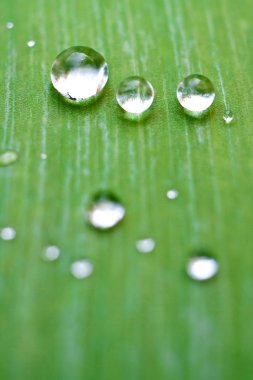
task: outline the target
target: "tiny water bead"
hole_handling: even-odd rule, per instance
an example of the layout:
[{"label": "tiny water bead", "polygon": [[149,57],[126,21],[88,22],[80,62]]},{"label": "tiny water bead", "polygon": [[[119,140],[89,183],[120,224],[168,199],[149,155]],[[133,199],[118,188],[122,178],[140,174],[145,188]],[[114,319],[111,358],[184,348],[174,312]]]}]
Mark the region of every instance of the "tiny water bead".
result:
[{"label": "tiny water bead", "polygon": [[0,232],[0,236],[2,240],[8,241],[13,240],[16,236],[16,232],[14,228],[10,227],[7,227],[3,228]]},{"label": "tiny water bead", "polygon": [[150,82],[143,78],[138,76],[131,76],[122,81],[118,87],[116,95],[116,99],[119,105],[127,114],[131,115],[136,118],[141,117],[148,111],[152,104],[154,100],[154,91],[153,87]]},{"label": "tiny water bead", "polygon": [[73,276],[78,279],[83,279],[88,277],[92,274],[93,270],[93,265],[90,261],[86,260],[78,260],[71,264],[70,271]]},{"label": "tiny water bead", "polygon": [[177,198],[179,194],[177,190],[173,189],[169,189],[171,190],[168,190],[167,195],[166,193],[167,198],[173,200]]},{"label": "tiny water bead", "polygon": [[35,46],[36,42],[33,40],[31,40],[27,42],[27,46],[31,48]]},{"label": "tiny water bead", "polygon": [[188,76],[178,85],[177,92],[177,98],[179,102],[186,112],[190,115],[196,117],[200,117],[204,115],[214,101],[215,97],[215,92],[214,87],[211,81],[206,77],[202,75],[194,74]]},{"label": "tiny water bead", "polygon": [[102,230],[106,230],[111,228],[115,226],[124,218],[125,214],[125,208],[117,198],[113,194],[106,192],[97,193],[93,198],[89,207],[87,216],[89,224],[95,228]]},{"label": "tiny water bead", "polygon": [[156,245],[154,240],[150,238],[145,238],[147,239],[142,239],[137,241],[136,244],[136,249],[141,253],[148,253],[152,252],[155,248]]},{"label": "tiny water bead", "polygon": [[226,124],[229,124],[233,121],[234,117],[234,116],[231,110],[227,110],[223,116],[223,120],[224,120]]},{"label": "tiny water bead", "polygon": [[41,152],[40,157],[42,160],[46,160],[47,158],[47,154],[46,153],[42,153]]},{"label": "tiny water bead", "polygon": [[14,27],[14,23],[10,21],[6,23],[6,28],[9,29],[13,29]]},{"label": "tiny water bead", "polygon": [[102,92],[108,80],[108,66],[103,56],[94,50],[88,47],[76,46],[67,49],[58,55],[53,63],[51,71],[51,80],[54,87],[64,98],[75,104],[84,104],[96,99]]},{"label": "tiny water bead", "polygon": [[17,152],[13,151],[7,151],[0,153],[0,166],[6,166],[12,164],[16,162],[18,158],[18,156]]},{"label": "tiny water bead", "polygon": [[54,261],[58,259],[60,255],[60,251],[59,247],[58,247],[54,245],[46,247],[44,251],[43,250],[42,258],[47,261]]},{"label": "tiny water bead", "polygon": [[187,272],[188,276],[194,280],[199,281],[204,281],[208,280],[212,278],[217,274],[219,269],[219,265],[217,261],[213,258],[209,256],[203,256],[197,256],[190,258],[187,264]]}]

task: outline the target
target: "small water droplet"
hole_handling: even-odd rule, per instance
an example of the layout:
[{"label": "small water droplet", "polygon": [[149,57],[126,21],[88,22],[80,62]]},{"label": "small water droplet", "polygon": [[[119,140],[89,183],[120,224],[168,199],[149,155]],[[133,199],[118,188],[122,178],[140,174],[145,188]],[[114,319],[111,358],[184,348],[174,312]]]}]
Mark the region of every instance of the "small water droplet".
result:
[{"label": "small water droplet", "polygon": [[14,23],[10,21],[6,23],[6,28],[9,29],[13,29],[14,27]]},{"label": "small water droplet", "polygon": [[109,229],[115,226],[124,218],[125,214],[125,209],[118,199],[112,194],[105,192],[101,192],[94,196],[88,210],[88,222],[94,227],[98,229],[104,230]]},{"label": "small water droplet", "polygon": [[31,40],[27,42],[27,46],[31,48],[35,46],[36,42],[33,40]]},{"label": "small water droplet", "polygon": [[88,277],[92,274],[93,270],[93,265],[90,261],[86,260],[78,260],[71,264],[70,270],[73,276],[78,279],[83,279]]},{"label": "small water droplet", "polygon": [[218,273],[219,267],[218,262],[213,258],[209,256],[197,256],[190,258],[187,265],[187,273],[189,277],[197,281],[203,281],[208,280],[212,278]]},{"label": "small water droplet", "polygon": [[177,198],[179,194],[177,190],[173,189],[169,189],[171,190],[168,190],[167,194],[167,198],[172,200]]},{"label": "small water droplet", "polygon": [[0,166],[6,166],[12,164],[17,161],[18,156],[17,152],[13,151],[6,151],[0,154]]},{"label": "small water droplet", "polygon": [[122,81],[119,86],[116,94],[116,98],[118,103],[121,108],[125,111],[126,115],[132,118],[139,118],[144,116],[151,106],[154,100],[154,90],[150,82],[143,78],[138,76],[131,76]]},{"label": "small water droplet", "polygon": [[47,158],[47,154],[45,153],[41,153],[40,157],[42,160],[46,160]]},{"label": "small water droplet", "polygon": [[211,81],[206,77],[202,75],[194,74],[187,77],[178,85],[177,92],[177,98],[179,102],[186,112],[190,115],[196,117],[200,117],[206,114],[206,110],[207,111],[214,101],[215,97],[215,92],[214,87]]},{"label": "small water droplet", "polygon": [[3,228],[0,232],[0,237],[4,240],[8,241],[13,240],[16,236],[16,231],[11,227],[7,227]]},{"label": "small water droplet", "polygon": [[58,247],[54,245],[46,247],[42,255],[42,258],[47,261],[54,261],[58,259],[60,255],[60,251],[59,247]]},{"label": "small water droplet", "polygon": [[229,124],[233,121],[234,117],[233,113],[229,110],[227,110],[223,116],[223,120],[224,120],[226,124]]},{"label": "small water droplet", "polygon": [[155,248],[155,242],[154,240],[150,238],[145,238],[147,239],[142,239],[137,241],[136,244],[136,249],[141,253],[148,253],[152,252]]},{"label": "small water droplet", "polygon": [[108,66],[103,56],[94,50],[88,47],[76,46],[77,47],[72,47],[65,50],[57,56],[52,66],[51,75],[51,81],[56,90],[66,99],[73,103],[82,104],[95,100],[102,92],[108,80]]}]

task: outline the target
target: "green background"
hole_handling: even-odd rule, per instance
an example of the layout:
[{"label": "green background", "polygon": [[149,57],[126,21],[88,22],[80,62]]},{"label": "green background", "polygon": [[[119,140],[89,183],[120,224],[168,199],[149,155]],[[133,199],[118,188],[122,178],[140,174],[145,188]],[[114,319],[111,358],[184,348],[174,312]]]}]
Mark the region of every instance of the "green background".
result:
[{"label": "green background", "polygon": [[[252,60],[253,56],[252,0],[224,0],[58,0],[1,0],[0,11],[0,89],[1,93],[0,124],[1,150],[11,149],[19,152],[19,160],[12,166],[0,168],[0,228],[10,225],[17,230],[15,241],[0,241],[0,378],[6,380],[64,380],[75,379],[113,380],[148,379],[227,380],[252,380],[252,306],[252,257],[253,115]],[[88,45],[104,55],[110,67],[110,81],[103,98],[88,108],[78,108],[64,103],[50,86],[50,69],[55,56],[64,49],[73,45]],[[118,83],[127,76],[139,74],[150,80],[156,91],[156,98],[150,117],[139,125],[123,119],[114,97]],[[200,73],[209,77],[215,85],[217,96],[212,112],[204,120],[194,120],[185,115],[178,105],[175,94],[178,82],[189,73]],[[122,199],[128,214],[120,226],[108,233],[99,233],[89,228],[84,221],[85,210],[92,194],[100,189],[109,189]],[[200,250],[206,250],[219,259],[220,273],[216,279],[206,284],[193,283],[184,272],[187,259]],[[73,260],[86,257],[94,263],[94,273],[88,280],[79,281],[71,277],[69,268]],[[157,243],[156,252],[146,256],[136,253],[135,240],[151,236]],[[53,264],[41,261],[41,253],[47,244],[57,244],[61,250],[60,259]],[[233,109],[235,119],[228,127],[222,119],[225,109]],[[177,188],[180,196],[174,202],[165,198],[169,188]],[[35,48],[28,48],[26,44],[31,38],[37,42]],[[14,21],[15,27],[11,30],[6,29],[6,21]],[[40,160],[41,152],[48,154],[47,160]]]}]

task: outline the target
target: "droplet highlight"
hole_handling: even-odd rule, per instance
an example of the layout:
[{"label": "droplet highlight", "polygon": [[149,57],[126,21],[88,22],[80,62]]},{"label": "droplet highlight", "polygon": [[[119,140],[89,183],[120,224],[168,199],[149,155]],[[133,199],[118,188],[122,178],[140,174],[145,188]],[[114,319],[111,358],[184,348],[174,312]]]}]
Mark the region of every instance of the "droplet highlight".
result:
[{"label": "droplet highlight", "polygon": [[16,162],[18,158],[18,156],[17,152],[13,151],[6,151],[1,153],[0,154],[0,166],[7,166]]},{"label": "droplet highlight", "polygon": [[118,104],[125,113],[129,118],[141,118],[146,115],[147,112],[150,108],[154,100],[154,96],[155,96],[153,87],[150,82],[143,78],[138,76],[131,76],[122,81],[119,86],[116,93],[116,99]]},{"label": "droplet highlight", "polygon": [[65,50],[57,56],[52,66],[51,73],[51,80],[54,87],[66,100],[76,104],[84,104],[95,100],[102,92],[108,80],[108,66],[103,56],[94,50],[88,47],[76,46]]},{"label": "droplet highlight", "polygon": [[226,124],[229,124],[233,121],[234,117],[234,116],[231,110],[227,110],[223,116],[223,120],[224,120]]},{"label": "droplet highlight", "polygon": [[9,29],[13,29],[14,27],[14,23],[10,21],[6,23],[6,28]]},{"label": "droplet highlight", "polygon": [[36,44],[37,43],[33,40],[31,40],[27,42],[27,46],[31,48],[35,46]]},{"label": "droplet highlight", "polygon": [[190,258],[187,264],[187,273],[190,278],[197,281],[205,281],[210,279],[217,275],[219,269],[219,265],[217,261],[213,258],[209,256],[198,256]]},{"label": "droplet highlight", "polygon": [[215,92],[214,87],[211,81],[205,76],[196,74],[188,75],[178,86],[177,91],[177,98],[182,107],[184,108],[185,112],[192,116],[196,117],[200,117],[205,115],[207,111],[213,103],[215,98]]},{"label": "droplet highlight", "polygon": [[0,236],[2,240],[9,241],[13,240],[16,236],[16,232],[14,228],[10,227],[7,227],[3,228],[0,232]]},{"label": "droplet highlight", "polygon": [[172,189],[168,190],[168,191],[166,195],[168,199],[173,200],[177,198],[179,194],[177,190],[173,189]]},{"label": "droplet highlight", "polygon": [[43,250],[42,258],[46,261],[54,261],[58,259],[60,255],[60,248],[57,246],[54,245],[46,247],[44,251]]},{"label": "droplet highlight", "polygon": [[41,152],[40,157],[42,160],[46,160],[47,158],[47,154],[46,153],[42,153]]},{"label": "droplet highlight", "polygon": [[146,254],[146,253],[150,253],[150,252],[154,251],[156,245],[154,240],[150,238],[145,238],[147,239],[142,239],[137,241],[136,244],[136,248],[138,252]]},{"label": "droplet highlight", "polygon": [[78,279],[84,279],[88,277],[92,274],[94,267],[93,269],[93,265],[90,261],[86,260],[78,260],[71,264],[70,271],[73,276]]},{"label": "droplet highlight", "polygon": [[117,197],[110,193],[103,192],[95,195],[92,200],[88,209],[87,218],[90,225],[97,229],[104,230],[110,229],[117,225],[125,216],[125,209]]}]

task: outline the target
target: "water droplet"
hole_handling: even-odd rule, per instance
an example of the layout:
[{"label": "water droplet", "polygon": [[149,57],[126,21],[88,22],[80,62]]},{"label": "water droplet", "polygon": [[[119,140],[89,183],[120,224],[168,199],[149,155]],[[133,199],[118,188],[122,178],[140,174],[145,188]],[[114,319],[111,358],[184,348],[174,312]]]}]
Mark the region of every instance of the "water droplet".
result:
[{"label": "water droplet", "polygon": [[27,46],[31,48],[35,46],[36,42],[33,40],[31,40],[27,42]]},{"label": "water droplet", "polygon": [[191,278],[198,281],[203,281],[208,280],[212,278],[218,273],[219,267],[218,262],[213,258],[209,256],[195,256],[188,261],[187,268],[187,273],[189,276]]},{"label": "water droplet", "polygon": [[78,279],[83,279],[88,277],[92,274],[93,270],[93,265],[90,261],[86,260],[78,260],[71,264],[70,270],[73,276]]},{"label": "water droplet", "polygon": [[148,253],[152,252],[155,248],[155,242],[154,240],[150,238],[145,238],[147,239],[138,240],[136,243],[136,249],[141,253]]},{"label": "water droplet", "polygon": [[13,240],[16,236],[16,231],[11,227],[7,227],[3,228],[0,232],[0,237],[4,240],[8,241]]},{"label": "water droplet", "polygon": [[172,200],[177,198],[178,196],[179,195],[177,190],[173,189],[172,189],[168,191],[167,194],[167,198]]},{"label": "water droplet", "polygon": [[17,161],[18,156],[17,152],[13,151],[6,151],[0,154],[0,166],[6,166],[12,164]]},{"label": "water droplet", "polygon": [[114,195],[107,193],[102,192],[95,195],[92,201],[88,210],[88,222],[94,227],[98,229],[104,230],[109,229],[115,226],[122,220],[125,215],[125,209],[118,199]]},{"label": "water droplet", "polygon": [[46,160],[47,158],[47,154],[45,153],[41,153],[40,157],[42,160]]},{"label": "water droplet", "polygon": [[212,83],[206,76],[194,74],[187,77],[178,85],[177,92],[177,97],[179,102],[186,112],[190,115],[196,117],[200,117],[204,115],[214,101],[215,97],[215,91]]},{"label": "water droplet", "polygon": [[54,261],[58,259],[60,255],[60,251],[59,247],[53,245],[51,246],[46,247],[42,255],[42,258],[47,261]]},{"label": "water droplet", "polygon": [[122,81],[119,86],[116,94],[116,98],[119,105],[125,112],[127,117],[135,118],[139,118],[144,116],[151,106],[153,102],[154,98],[154,90],[150,82],[143,78],[138,76],[131,76]]},{"label": "water droplet", "polygon": [[223,116],[223,118],[226,124],[229,124],[233,121],[234,117],[233,113],[229,110],[227,110]]},{"label": "water droplet", "polygon": [[72,47],[65,50],[57,56],[52,66],[51,75],[51,81],[56,90],[66,99],[73,103],[80,104],[87,103],[95,99],[100,95],[108,80],[108,66],[103,56],[94,50],[88,47],[76,46],[78,47]]},{"label": "water droplet", "polygon": [[6,28],[9,29],[13,29],[14,27],[14,23],[10,21],[6,23]]}]

